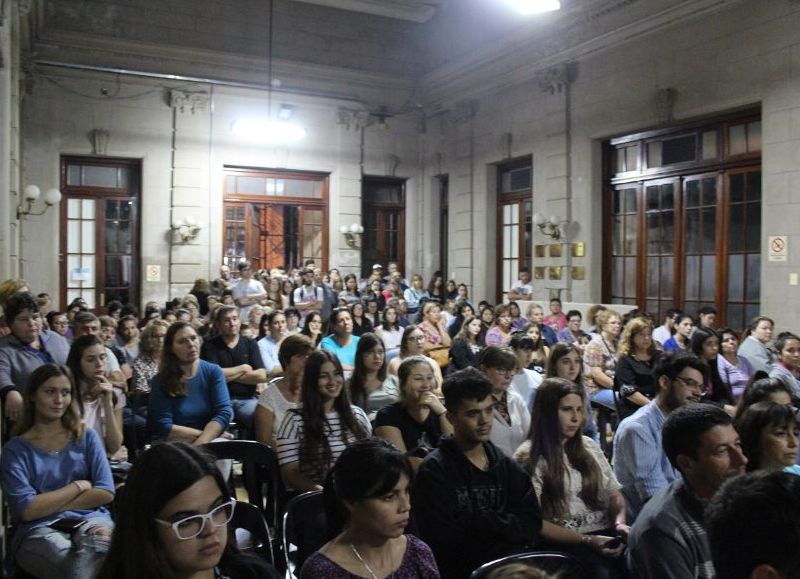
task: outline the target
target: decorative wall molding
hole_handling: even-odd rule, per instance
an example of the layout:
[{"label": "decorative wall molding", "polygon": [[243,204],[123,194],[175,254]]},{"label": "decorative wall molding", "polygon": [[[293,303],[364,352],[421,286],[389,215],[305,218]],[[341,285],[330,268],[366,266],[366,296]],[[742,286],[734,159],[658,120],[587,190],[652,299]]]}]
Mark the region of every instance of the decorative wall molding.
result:
[{"label": "decorative wall molding", "polygon": [[209,95],[205,92],[193,92],[177,90],[171,90],[169,93],[169,104],[171,108],[178,109],[180,113],[184,113],[188,110],[192,114],[199,111],[207,112],[209,105]]},{"label": "decorative wall molding", "polygon": [[366,111],[343,108],[339,108],[337,115],[337,124],[344,126],[346,130],[351,130],[360,131],[368,125],[369,119],[369,113]]}]

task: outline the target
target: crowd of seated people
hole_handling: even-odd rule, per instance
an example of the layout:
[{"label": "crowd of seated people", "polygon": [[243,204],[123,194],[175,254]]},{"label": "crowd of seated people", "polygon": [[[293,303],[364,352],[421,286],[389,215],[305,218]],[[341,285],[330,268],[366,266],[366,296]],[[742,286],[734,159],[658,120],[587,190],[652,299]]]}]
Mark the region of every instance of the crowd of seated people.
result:
[{"label": "crowd of seated people", "polygon": [[[741,334],[730,328],[716,329],[714,308],[702,307],[696,319],[676,309],[668,310],[661,326],[646,312],[621,313],[598,305],[582,316],[578,310],[563,311],[560,299],[528,304],[523,314],[515,300],[533,301],[529,272],[522,271],[505,304],[472,303],[467,286],[434,273],[428,284],[416,273],[408,283],[395,264],[374,267],[366,280],[310,265],[292,272],[256,272],[243,261],[234,278],[225,266],[215,281],[197,280],[190,293],[163,306],[149,301],[141,317],[134,306],[113,301],[96,315],[80,297],[58,312],[46,294],[34,296],[22,279],[1,283],[0,392],[5,423],[0,476],[13,530],[5,569],[37,576],[160,576],[146,565],[164,565],[168,577],[193,569],[234,578],[274,572],[236,554],[224,531],[233,513],[224,464],[208,458],[199,446],[236,437],[261,442],[275,452],[288,497],[308,490],[325,492],[329,542],[298,571],[303,577],[466,577],[479,566],[501,556],[535,550],[561,551],[579,562],[591,577],[723,577],[715,570],[719,553],[729,552],[706,531],[705,504],[712,503],[717,520],[726,513],[715,497],[744,473],[799,475],[800,337],[788,331],[773,336],[774,320],[757,316]],[[150,543],[139,548],[152,558],[138,562],[129,538],[145,532]],[[598,408],[616,415],[616,422],[598,432],[595,417]],[[171,460],[177,465],[174,481],[161,472]],[[114,493],[122,495],[112,517]]]}]

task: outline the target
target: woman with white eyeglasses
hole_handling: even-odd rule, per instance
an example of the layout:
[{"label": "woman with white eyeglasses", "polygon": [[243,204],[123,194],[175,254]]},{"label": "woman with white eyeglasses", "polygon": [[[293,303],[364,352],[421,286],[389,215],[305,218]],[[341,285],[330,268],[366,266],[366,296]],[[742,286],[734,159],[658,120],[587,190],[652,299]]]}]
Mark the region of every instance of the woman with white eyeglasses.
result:
[{"label": "woman with white eyeglasses", "polygon": [[228,524],[233,517],[236,501],[230,494],[223,478],[212,459],[200,450],[184,442],[158,443],[139,457],[130,472],[126,486],[117,505],[115,529],[108,554],[96,578],[101,579],[177,578],[212,579],[278,578],[277,572],[262,559],[238,553],[228,540]]}]

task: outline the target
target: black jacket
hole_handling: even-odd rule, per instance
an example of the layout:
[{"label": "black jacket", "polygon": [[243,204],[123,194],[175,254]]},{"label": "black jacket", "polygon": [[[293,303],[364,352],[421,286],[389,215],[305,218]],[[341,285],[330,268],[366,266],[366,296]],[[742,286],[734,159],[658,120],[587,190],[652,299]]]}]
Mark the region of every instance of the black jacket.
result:
[{"label": "black jacket", "polygon": [[438,449],[431,453],[421,464],[412,489],[412,504],[421,536],[433,550],[443,579],[460,579],[468,577],[472,571],[484,563],[511,553],[523,551],[536,542],[542,525],[540,508],[529,476],[511,459],[490,442],[484,443],[490,467],[485,471],[476,468],[465,456],[451,436],[442,440]]}]

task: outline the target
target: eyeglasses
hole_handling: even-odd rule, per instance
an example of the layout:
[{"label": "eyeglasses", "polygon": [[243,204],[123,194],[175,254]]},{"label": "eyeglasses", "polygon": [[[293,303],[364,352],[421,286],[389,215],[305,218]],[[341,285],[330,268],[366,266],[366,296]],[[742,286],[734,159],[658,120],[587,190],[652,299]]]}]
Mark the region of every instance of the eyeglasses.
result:
[{"label": "eyeglasses", "polygon": [[205,514],[193,515],[174,522],[170,522],[156,518],[155,521],[165,526],[171,527],[173,531],[179,540],[188,540],[197,537],[202,531],[207,520],[211,521],[213,527],[221,527],[228,524],[233,516],[236,500],[232,499],[212,509],[212,510]]},{"label": "eyeglasses", "polygon": [[498,374],[506,376],[510,376],[515,374],[516,370],[513,368],[493,368],[494,371]]},{"label": "eyeglasses", "polygon": [[704,388],[704,384],[698,382],[692,379],[686,379],[680,376],[676,376],[676,380],[680,382],[685,386],[689,388],[697,388],[702,390]]},{"label": "eyeglasses", "polygon": [[425,336],[424,335],[421,335],[417,336],[409,336],[408,339],[409,341],[422,342],[425,340]]}]

